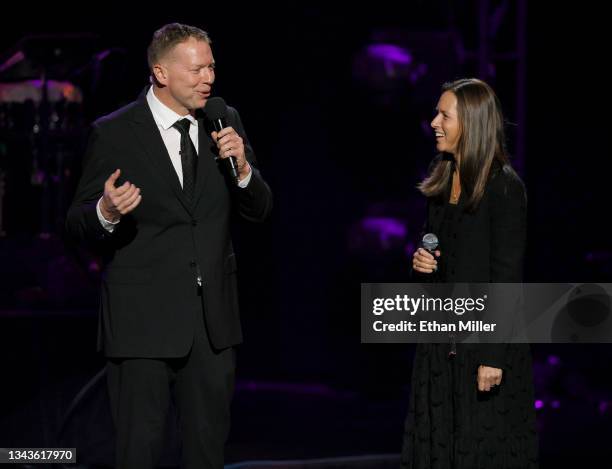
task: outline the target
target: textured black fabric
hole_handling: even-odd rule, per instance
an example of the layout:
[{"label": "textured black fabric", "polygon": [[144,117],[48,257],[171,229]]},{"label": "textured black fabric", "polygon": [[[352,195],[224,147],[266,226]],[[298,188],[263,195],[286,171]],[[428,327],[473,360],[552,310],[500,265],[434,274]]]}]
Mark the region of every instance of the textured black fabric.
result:
[{"label": "textured black fabric", "polygon": [[509,345],[506,353],[507,361],[501,385],[486,393],[478,392],[476,383],[478,364],[478,353],[466,345],[458,344],[456,358],[448,358],[448,344],[418,344],[416,352],[412,380],[412,387],[402,454],[402,468],[463,469],[530,469],[537,468],[537,442],[533,401],[531,358],[527,346],[523,344]]},{"label": "textured black fabric", "polygon": [[[408,469],[530,469],[538,468],[538,442],[536,433],[531,354],[529,344],[457,344],[457,355],[449,357],[450,344],[418,344],[416,348],[409,406],[404,435],[401,468]],[[496,164],[479,208],[472,214],[464,212],[465,197],[462,193],[458,206],[449,204],[450,187],[442,200],[429,200],[426,230],[438,234],[441,252],[437,282],[520,282],[525,243],[526,197],[522,180],[509,168]],[[477,388],[477,372],[480,364],[503,368],[502,383],[489,392],[479,392]],[[416,281],[427,281],[425,275],[415,275]]]}]

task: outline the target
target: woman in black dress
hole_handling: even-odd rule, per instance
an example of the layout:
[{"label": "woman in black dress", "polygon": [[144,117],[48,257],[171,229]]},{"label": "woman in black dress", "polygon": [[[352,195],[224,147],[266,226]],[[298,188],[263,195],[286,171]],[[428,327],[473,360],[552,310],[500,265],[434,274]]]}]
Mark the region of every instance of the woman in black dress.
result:
[{"label": "woman in black dress", "polygon": [[[526,195],[523,183],[509,163],[504,144],[504,123],[499,102],[493,90],[485,83],[476,79],[462,79],[443,86],[435,117],[431,124],[435,132],[438,154],[431,163],[428,176],[418,187],[427,198],[426,232],[435,233],[441,242],[434,256],[419,248],[413,255],[413,270],[420,281],[427,282],[434,272],[439,282],[480,282],[484,283],[521,282],[526,233]],[[459,344],[454,349],[448,344],[419,344],[416,349],[411,392],[402,452],[402,468],[423,469],[529,469],[538,468],[531,356],[528,344]]]}]

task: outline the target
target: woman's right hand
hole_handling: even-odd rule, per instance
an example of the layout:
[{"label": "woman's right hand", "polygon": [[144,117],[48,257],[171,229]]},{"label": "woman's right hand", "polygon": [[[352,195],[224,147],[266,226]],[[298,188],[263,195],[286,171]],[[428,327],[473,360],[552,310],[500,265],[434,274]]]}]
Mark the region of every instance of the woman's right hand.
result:
[{"label": "woman's right hand", "polygon": [[[413,269],[418,272],[423,273],[429,274],[437,270],[437,261],[432,254],[423,248],[418,248],[413,255]],[[437,249],[434,253],[436,257],[440,256],[441,252]]]}]

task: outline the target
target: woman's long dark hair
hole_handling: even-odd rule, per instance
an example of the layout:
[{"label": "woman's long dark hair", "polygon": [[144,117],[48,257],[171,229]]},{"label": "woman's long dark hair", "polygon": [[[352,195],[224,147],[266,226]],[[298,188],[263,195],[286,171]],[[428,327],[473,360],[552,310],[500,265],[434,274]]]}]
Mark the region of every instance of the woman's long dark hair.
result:
[{"label": "woman's long dark hair", "polygon": [[[461,185],[461,189],[467,197],[466,210],[474,211],[482,199],[493,162],[497,160],[503,166],[509,164],[505,143],[504,121],[499,100],[490,86],[481,80],[470,78],[443,84],[442,92],[450,91],[457,97],[457,109],[460,133],[457,148]],[[435,197],[444,195],[452,176],[454,161],[448,158],[442,158],[423,181],[418,185],[418,189],[427,197]]]}]

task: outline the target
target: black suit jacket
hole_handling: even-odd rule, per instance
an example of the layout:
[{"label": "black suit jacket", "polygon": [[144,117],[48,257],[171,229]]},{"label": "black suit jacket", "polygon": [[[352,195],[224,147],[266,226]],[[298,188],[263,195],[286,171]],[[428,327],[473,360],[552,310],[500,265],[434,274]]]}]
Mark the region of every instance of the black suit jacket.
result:
[{"label": "black suit jacket", "polygon": [[[445,275],[438,281],[452,283],[521,283],[523,278],[523,267],[526,239],[526,218],[527,200],[525,187],[520,178],[510,166],[503,166],[496,160],[493,164],[483,197],[476,211],[472,213],[465,211],[466,197],[462,196],[459,201],[459,208],[458,222],[452,235],[452,243],[448,246],[440,246],[442,267]],[[506,368],[506,344],[465,344],[477,350],[480,364],[501,368]],[[450,198],[450,183],[443,197],[428,199],[425,232],[439,233],[444,217],[444,208]],[[428,281],[428,276],[414,271],[413,276],[418,281]],[[432,162],[431,169],[443,156],[439,154]]]},{"label": "black suit jacket", "polygon": [[[183,195],[180,183],[143,92],[140,99],[94,122],[85,157],[83,173],[67,217],[67,232],[75,238],[92,241],[100,246],[108,259],[101,290],[99,345],[108,357],[175,357],[187,355],[192,343],[195,320],[203,311],[208,334],[214,348],[220,349],[240,343],[242,339],[236,285],[236,262],[231,240],[229,223],[232,209],[248,220],[262,221],[269,215],[272,204],[271,191],[253,165],[255,159],[237,111],[228,106],[227,122],[244,138],[247,158],[251,164],[253,173],[248,188],[241,189],[228,182],[215,159],[215,145],[199,121],[199,144],[195,202],[191,207]],[[103,229],[96,214],[96,204],[102,195],[105,181],[116,168],[122,169],[118,185],[127,180],[142,188],[142,202],[133,212],[123,217],[112,234]],[[203,278],[202,296],[198,295],[196,279],[199,272]]]}]

